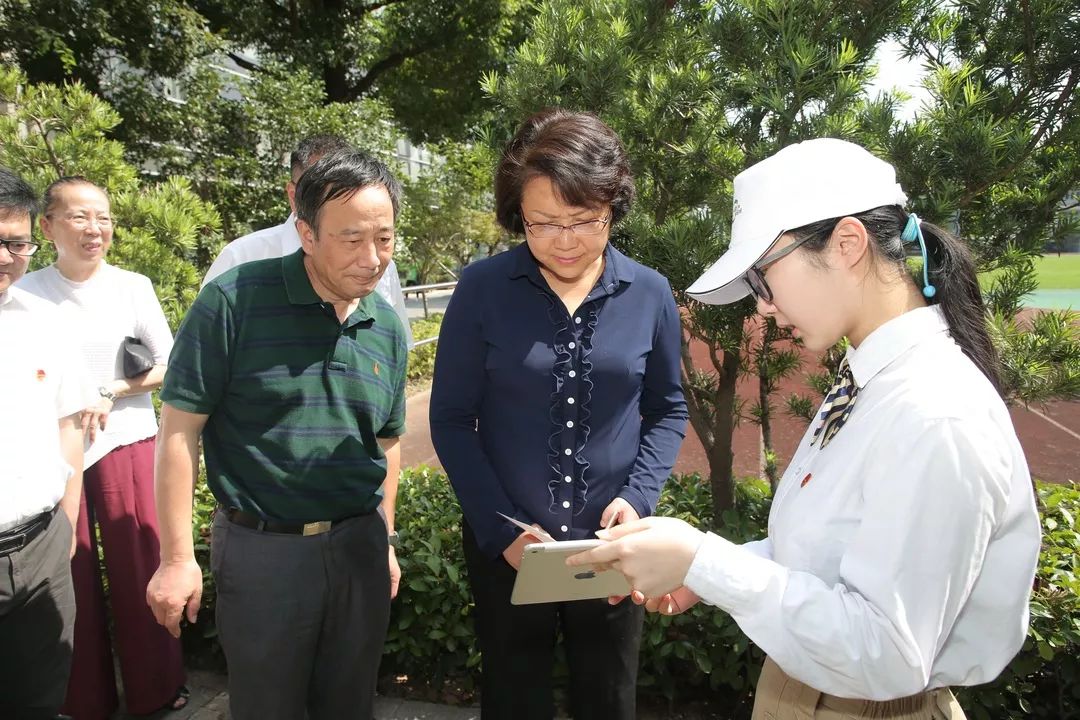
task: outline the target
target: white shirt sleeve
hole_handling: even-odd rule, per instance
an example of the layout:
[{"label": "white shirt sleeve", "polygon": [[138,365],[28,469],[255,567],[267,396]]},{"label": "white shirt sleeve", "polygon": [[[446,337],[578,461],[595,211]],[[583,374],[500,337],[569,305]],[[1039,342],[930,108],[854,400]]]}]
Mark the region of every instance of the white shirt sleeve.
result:
[{"label": "white shirt sleeve", "polygon": [[57,418],[62,419],[89,407],[98,397],[96,391],[91,390],[92,384],[87,382],[76,359],[81,356],[78,343],[62,341],[56,343],[56,347],[53,351],[55,362],[55,371],[58,375],[55,401]]},{"label": "white shirt sleeve", "polygon": [[235,241],[223,248],[206,273],[202,281],[200,289],[204,287],[212,280],[236,266],[243,263],[243,260],[237,256],[236,251]]},{"label": "white shirt sleeve", "polygon": [[149,279],[140,275],[135,278],[134,296],[136,317],[136,335],[146,345],[153,355],[155,365],[165,365],[173,346],[173,337],[160,303]]},{"label": "white shirt sleeve", "polygon": [[385,281],[389,295],[387,299],[394,308],[402,324],[407,348],[411,349],[414,343],[414,338],[412,333],[406,305],[395,263],[391,260],[384,274]]},{"label": "white shirt sleeve", "polygon": [[1008,444],[992,426],[972,427],[974,422],[948,419],[929,422],[918,436],[897,444],[892,457],[882,452],[882,470],[864,484],[862,517],[841,560],[839,582],[830,586],[811,573],[791,570],[760,552],[762,546],[738,546],[710,533],[701,545],[684,583],[704,600],[729,612],[747,635],[791,676],[821,691],[844,697],[883,700],[915,694],[927,688],[931,667],[980,574],[990,537],[1008,502],[1012,462]]}]

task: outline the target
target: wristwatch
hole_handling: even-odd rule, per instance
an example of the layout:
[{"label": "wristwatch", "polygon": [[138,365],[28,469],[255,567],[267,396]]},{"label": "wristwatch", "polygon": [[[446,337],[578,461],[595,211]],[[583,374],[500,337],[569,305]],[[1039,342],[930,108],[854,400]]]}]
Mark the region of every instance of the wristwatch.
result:
[{"label": "wristwatch", "polygon": [[97,390],[100,396],[108,399],[115,404],[116,398],[116,394],[108,390],[105,386],[99,386]]},{"label": "wristwatch", "polygon": [[399,547],[400,539],[399,532],[395,531],[388,533],[388,542],[390,546],[395,548]]}]

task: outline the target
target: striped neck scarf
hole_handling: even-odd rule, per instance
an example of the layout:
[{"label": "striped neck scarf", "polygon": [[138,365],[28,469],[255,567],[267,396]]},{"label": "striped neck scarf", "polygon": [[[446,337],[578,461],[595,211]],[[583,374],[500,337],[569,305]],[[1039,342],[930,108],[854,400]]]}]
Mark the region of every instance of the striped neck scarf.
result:
[{"label": "striped neck scarf", "polygon": [[825,400],[819,415],[820,424],[816,430],[811,445],[820,440],[822,449],[826,446],[846,422],[853,408],[859,389],[855,381],[846,356],[839,366],[837,377]]}]

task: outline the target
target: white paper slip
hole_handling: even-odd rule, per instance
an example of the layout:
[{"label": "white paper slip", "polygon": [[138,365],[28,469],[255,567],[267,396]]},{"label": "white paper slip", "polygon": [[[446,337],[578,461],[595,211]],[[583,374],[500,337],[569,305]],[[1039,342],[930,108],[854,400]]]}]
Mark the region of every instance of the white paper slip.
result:
[{"label": "white paper slip", "polygon": [[544,543],[556,542],[552,536],[542,529],[539,530],[514,518],[508,516],[498,511],[500,516],[524,531],[537,537]]}]

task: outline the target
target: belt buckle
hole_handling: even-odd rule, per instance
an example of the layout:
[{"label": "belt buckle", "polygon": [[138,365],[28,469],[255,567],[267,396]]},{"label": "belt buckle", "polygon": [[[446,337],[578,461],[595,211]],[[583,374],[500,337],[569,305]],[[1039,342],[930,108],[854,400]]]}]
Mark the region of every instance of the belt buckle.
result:
[{"label": "belt buckle", "polygon": [[331,521],[320,521],[316,522],[306,523],[303,525],[302,534],[304,536],[311,536],[325,533],[331,529],[332,523]]},{"label": "belt buckle", "polygon": [[0,540],[0,556],[5,556],[23,549],[27,543],[26,542],[27,533],[23,532]]}]

